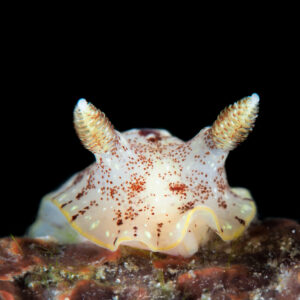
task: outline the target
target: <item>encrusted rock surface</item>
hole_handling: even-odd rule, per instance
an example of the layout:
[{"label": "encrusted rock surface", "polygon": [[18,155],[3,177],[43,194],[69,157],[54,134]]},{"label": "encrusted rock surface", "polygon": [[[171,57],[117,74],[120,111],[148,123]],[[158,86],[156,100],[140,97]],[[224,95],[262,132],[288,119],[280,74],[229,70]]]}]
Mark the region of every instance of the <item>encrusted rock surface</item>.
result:
[{"label": "encrusted rock surface", "polygon": [[0,299],[8,300],[17,299],[56,299],[61,300],[90,299],[229,299],[235,300],[240,299],[300,299],[300,225],[294,221],[285,219],[270,219],[252,224],[245,234],[239,239],[230,243],[225,243],[217,237],[193,256],[187,259],[139,250],[127,247],[120,247],[118,251],[113,253],[90,243],[71,245],[60,245],[53,242],[34,239],[12,237],[0,239]]}]

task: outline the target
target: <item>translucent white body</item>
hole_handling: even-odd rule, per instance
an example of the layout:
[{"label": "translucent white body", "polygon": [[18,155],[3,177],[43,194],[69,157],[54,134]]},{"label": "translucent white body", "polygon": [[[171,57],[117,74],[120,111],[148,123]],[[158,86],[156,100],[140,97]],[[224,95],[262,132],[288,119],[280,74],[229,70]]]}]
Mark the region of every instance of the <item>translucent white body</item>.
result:
[{"label": "translucent white body", "polygon": [[206,242],[212,232],[216,233],[224,240],[231,240],[239,236],[255,216],[256,210],[255,205],[248,191],[243,189],[231,189],[227,182],[224,165],[228,152],[214,147],[209,126],[201,131],[192,141],[184,142],[172,136],[167,131],[150,129],[138,130],[134,129],[123,133],[115,132],[118,136],[118,143],[113,151],[96,155],[96,162],[86,169],[75,175],[56,191],[48,195],[44,199],[38,219],[29,231],[32,236],[50,235],[62,241],[74,241],[86,239],[113,251],[121,244],[177,255],[189,256],[195,253],[200,245]]}]

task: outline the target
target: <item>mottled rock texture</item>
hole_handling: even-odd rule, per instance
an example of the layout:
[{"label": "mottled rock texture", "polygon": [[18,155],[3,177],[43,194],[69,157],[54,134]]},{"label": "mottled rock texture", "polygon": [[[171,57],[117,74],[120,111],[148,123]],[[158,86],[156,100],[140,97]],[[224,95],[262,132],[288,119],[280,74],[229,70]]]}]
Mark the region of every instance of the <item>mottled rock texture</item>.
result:
[{"label": "mottled rock texture", "polygon": [[294,221],[283,219],[270,219],[253,223],[243,236],[234,242],[226,243],[222,241],[217,237],[193,256],[187,259],[123,247],[114,253],[89,243],[73,245],[60,245],[52,242],[35,239],[8,237],[0,240],[0,299],[56,299],[60,300],[91,299],[230,299],[300,299],[300,225]]}]

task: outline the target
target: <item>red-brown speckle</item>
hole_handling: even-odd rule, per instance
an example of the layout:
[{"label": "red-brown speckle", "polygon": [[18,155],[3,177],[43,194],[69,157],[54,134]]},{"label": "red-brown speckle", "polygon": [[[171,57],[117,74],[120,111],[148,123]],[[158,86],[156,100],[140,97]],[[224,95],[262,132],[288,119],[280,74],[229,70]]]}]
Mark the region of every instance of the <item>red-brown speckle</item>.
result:
[{"label": "red-brown speckle", "polygon": [[80,214],[76,214],[72,216],[71,221],[75,221],[76,219],[79,215]]},{"label": "red-brown speckle", "polygon": [[245,221],[237,216],[235,216],[235,218],[240,224],[245,226],[246,222],[245,224]]},{"label": "red-brown speckle", "polygon": [[185,194],[185,193],[187,189],[187,185],[183,183],[170,183],[169,186],[170,191],[181,194]]}]

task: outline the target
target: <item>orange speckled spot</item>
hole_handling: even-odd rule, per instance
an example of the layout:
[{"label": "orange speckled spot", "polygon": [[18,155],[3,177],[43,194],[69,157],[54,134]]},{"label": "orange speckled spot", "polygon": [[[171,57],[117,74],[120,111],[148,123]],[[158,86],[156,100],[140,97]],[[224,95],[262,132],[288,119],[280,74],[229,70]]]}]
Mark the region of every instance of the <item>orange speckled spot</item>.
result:
[{"label": "orange speckled spot", "polygon": [[43,262],[41,258],[37,256],[33,256],[32,259],[33,260],[35,264],[42,264]]},{"label": "orange speckled spot", "polygon": [[81,280],[76,283],[76,288],[78,288],[84,286],[89,283],[91,282],[88,280]]},{"label": "orange speckled spot", "polygon": [[13,240],[10,245],[10,249],[11,253],[18,255],[24,254],[23,253],[22,248],[21,248],[19,243],[18,240],[18,239],[13,238]]},{"label": "orange speckled spot", "polygon": [[245,292],[243,293],[238,293],[238,295],[230,294],[225,295],[231,298],[228,299],[233,300],[245,300],[249,299],[249,294]]},{"label": "orange speckled spot", "polygon": [[61,294],[63,295],[59,295],[57,299],[58,300],[62,300],[71,299],[69,294]]},{"label": "orange speckled spot", "polygon": [[78,271],[82,274],[80,275],[88,275],[91,271],[89,267],[87,266],[85,266],[83,267]]},{"label": "orange speckled spot", "polygon": [[12,294],[6,291],[0,291],[0,299],[7,300],[14,300],[15,298]]},{"label": "orange speckled spot", "polygon": [[212,283],[220,280],[226,282],[231,282],[240,276],[248,277],[248,270],[245,266],[239,265],[233,265],[229,268],[219,267],[211,267],[199,270],[195,270],[191,272],[185,273],[178,277],[178,282],[179,286],[192,287],[196,282],[205,281],[208,286],[210,281]]},{"label": "orange speckled spot", "polygon": [[118,261],[121,257],[121,251],[119,247],[118,250],[114,252],[107,250],[107,255],[105,256],[104,254],[105,260],[105,262],[114,262]]},{"label": "orange speckled spot", "polygon": [[194,270],[193,272],[193,276],[190,272],[186,273],[183,274],[178,277],[178,284],[180,285],[184,285],[188,282],[189,282],[191,278],[198,277],[196,278],[203,277],[209,277],[213,276],[214,277],[219,275],[220,274],[224,273],[224,269],[219,267],[210,267],[212,268],[207,268],[200,270]]},{"label": "orange speckled spot", "polygon": [[12,279],[12,276],[4,275],[0,275],[0,281],[8,281]]}]

